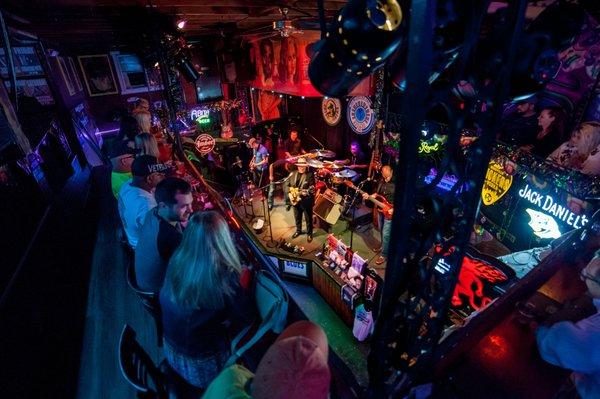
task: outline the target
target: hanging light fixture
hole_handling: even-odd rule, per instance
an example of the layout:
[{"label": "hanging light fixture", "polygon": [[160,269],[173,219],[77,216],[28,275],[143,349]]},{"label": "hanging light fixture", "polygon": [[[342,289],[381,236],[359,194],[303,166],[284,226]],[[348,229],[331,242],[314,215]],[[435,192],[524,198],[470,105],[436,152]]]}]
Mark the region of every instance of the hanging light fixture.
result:
[{"label": "hanging light fixture", "polygon": [[183,18],[182,18],[177,21],[176,25],[179,30],[183,30],[185,27],[187,23],[187,20]]}]

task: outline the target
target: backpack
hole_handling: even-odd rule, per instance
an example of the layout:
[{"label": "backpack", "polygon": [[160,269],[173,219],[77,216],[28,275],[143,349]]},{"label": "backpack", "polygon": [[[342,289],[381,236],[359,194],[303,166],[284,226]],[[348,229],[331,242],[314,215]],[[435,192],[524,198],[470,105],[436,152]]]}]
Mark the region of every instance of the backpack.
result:
[{"label": "backpack", "polygon": [[232,340],[231,347],[231,355],[226,364],[226,367],[235,363],[239,357],[257,342],[266,332],[271,331],[278,334],[282,332],[286,325],[289,299],[287,292],[284,290],[279,279],[274,274],[267,270],[260,270],[256,273],[255,280],[255,299],[258,311],[261,318],[261,322],[258,328],[252,337],[247,340],[247,342],[238,348],[237,346],[250,330],[251,326],[245,328]]}]

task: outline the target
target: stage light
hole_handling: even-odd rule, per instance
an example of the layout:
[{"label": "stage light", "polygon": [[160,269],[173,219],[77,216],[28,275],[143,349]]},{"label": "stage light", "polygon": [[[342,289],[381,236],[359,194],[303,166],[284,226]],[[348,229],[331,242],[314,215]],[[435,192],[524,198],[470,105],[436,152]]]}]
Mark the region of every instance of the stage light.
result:
[{"label": "stage light", "polygon": [[177,28],[181,30],[184,29],[187,23],[187,20],[183,19],[179,19],[176,24]]},{"label": "stage light", "polygon": [[312,83],[320,92],[329,96],[339,98],[346,96],[359,82],[373,71],[379,68],[396,49],[403,38],[401,31],[404,27],[402,8],[397,0],[350,0],[340,11],[335,19],[331,24],[324,40],[314,46],[315,54],[309,65],[309,76]]},{"label": "stage light", "polygon": [[176,65],[185,78],[189,81],[193,83],[197,81],[201,74],[195,69],[194,65],[190,62],[188,58],[180,55],[176,61]]}]

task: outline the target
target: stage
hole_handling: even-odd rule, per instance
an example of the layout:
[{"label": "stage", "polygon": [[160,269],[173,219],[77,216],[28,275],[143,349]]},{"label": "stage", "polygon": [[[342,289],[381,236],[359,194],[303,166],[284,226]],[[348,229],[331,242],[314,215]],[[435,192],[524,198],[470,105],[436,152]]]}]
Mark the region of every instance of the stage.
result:
[{"label": "stage", "polygon": [[[330,232],[318,227],[320,222],[318,216],[313,216],[313,241],[308,244],[305,224],[303,223],[303,234],[292,240],[292,236],[295,231],[295,223],[292,208],[288,212],[281,196],[276,197],[273,209],[269,213],[266,200],[259,190],[250,195],[235,199],[232,203],[232,207],[239,220],[243,222],[245,229],[262,248],[267,255],[310,261],[320,266],[320,262],[316,255],[321,251],[329,233],[340,239],[349,247],[352,240],[351,249],[368,262],[368,267],[375,270],[383,279],[385,271],[386,263],[376,266],[375,261],[380,254],[372,249],[380,246],[380,232],[374,228],[372,223],[358,224],[354,227],[354,232],[351,231],[352,223],[342,215],[330,228]],[[279,246],[282,241],[288,242],[293,246],[302,246],[306,250],[301,254],[295,254]],[[360,213],[362,221],[372,219],[364,214],[372,211],[361,204],[355,211],[355,220],[360,219],[356,216]],[[264,226],[258,234],[252,227],[258,219],[264,220]]]}]

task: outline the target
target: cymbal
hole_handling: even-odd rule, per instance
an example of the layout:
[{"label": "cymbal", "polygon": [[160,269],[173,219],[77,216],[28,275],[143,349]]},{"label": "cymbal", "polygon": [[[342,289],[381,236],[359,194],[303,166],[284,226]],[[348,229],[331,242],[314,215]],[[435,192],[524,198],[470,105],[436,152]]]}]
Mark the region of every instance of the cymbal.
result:
[{"label": "cymbal", "polygon": [[316,159],[308,159],[307,162],[308,165],[314,168],[322,168],[325,166],[323,162]]},{"label": "cymbal", "polygon": [[356,171],[348,169],[346,169],[338,172],[334,173],[334,176],[340,178],[352,178],[358,175],[358,174]]},{"label": "cymbal", "polygon": [[330,150],[320,149],[316,149],[311,151],[311,154],[315,154],[317,157],[328,158],[335,158],[336,154],[336,153]]},{"label": "cymbal", "polygon": [[330,161],[323,161],[324,167],[328,169],[334,170],[338,170],[338,171],[346,168],[346,166],[342,164],[337,163]]}]

